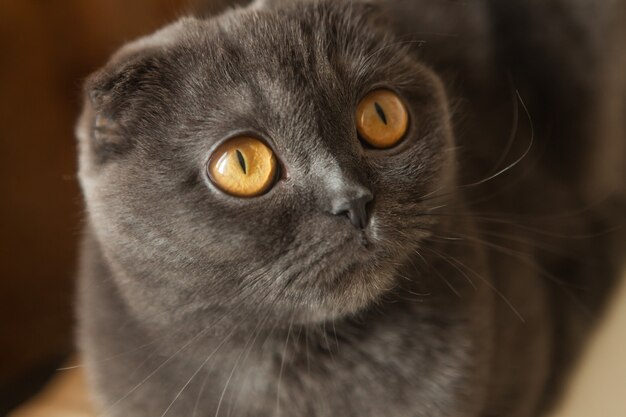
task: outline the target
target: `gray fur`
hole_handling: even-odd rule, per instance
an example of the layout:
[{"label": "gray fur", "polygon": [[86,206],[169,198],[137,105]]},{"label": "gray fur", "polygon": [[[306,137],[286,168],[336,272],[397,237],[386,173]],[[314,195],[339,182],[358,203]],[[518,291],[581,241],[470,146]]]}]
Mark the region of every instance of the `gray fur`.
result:
[{"label": "gray fur", "polygon": [[[510,9],[497,2],[390,1],[370,2],[293,2],[268,0],[206,19],[186,18],[151,36],[125,46],[86,83],[85,108],[79,124],[80,174],[88,216],[80,273],[79,338],[93,394],[101,414],[108,417],[211,416],[249,416],[528,417],[541,415],[553,403],[566,372],[598,315],[615,274],[616,232],[607,232],[623,222],[624,193],[614,176],[596,175],[598,163],[581,156],[582,149],[601,156],[612,143],[623,144],[623,135],[610,131],[600,140],[585,130],[599,116],[570,101],[572,88],[590,99],[607,100],[607,87],[599,95],[575,65],[568,73],[560,66],[599,53],[596,45],[581,45],[580,56],[567,49],[561,62],[552,55],[560,49],[550,43],[520,38],[509,21],[517,6],[535,25],[532,36],[548,35],[571,17],[581,38],[593,40],[595,25],[584,25],[574,11],[549,26],[532,16],[547,17],[546,10],[511,2]],[[241,133],[257,134],[272,145],[284,169],[281,179],[267,195],[240,200],[218,191],[205,176],[210,152],[225,139]],[[405,98],[412,119],[408,136],[400,146],[383,152],[364,148],[357,137],[353,114],[360,97],[383,84]],[[372,192],[369,225],[361,232],[344,216],[333,215],[333,198],[358,188]],[[607,192],[601,198],[589,191],[588,174]],[[594,79],[601,78],[606,65],[589,65]],[[618,102],[625,97],[618,88],[610,99]]]}]

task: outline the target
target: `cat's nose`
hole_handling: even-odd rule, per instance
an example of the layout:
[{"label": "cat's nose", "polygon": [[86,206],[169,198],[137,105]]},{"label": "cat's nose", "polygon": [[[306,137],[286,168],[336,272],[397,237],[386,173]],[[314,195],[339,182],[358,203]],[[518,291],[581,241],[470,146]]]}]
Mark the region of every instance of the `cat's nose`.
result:
[{"label": "cat's nose", "polygon": [[372,193],[364,187],[359,187],[336,196],[332,201],[332,214],[339,216],[347,216],[352,224],[359,229],[364,229],[367,225],[369,220],[368,215],[367,206],[373,199]]}]

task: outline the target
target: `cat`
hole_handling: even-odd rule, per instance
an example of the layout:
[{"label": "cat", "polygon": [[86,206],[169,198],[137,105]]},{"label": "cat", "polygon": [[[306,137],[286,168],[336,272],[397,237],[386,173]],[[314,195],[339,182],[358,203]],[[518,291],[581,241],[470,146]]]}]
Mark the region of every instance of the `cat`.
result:
[{"label": "cat", "polygon": [[618,2],[512,1],[266,1],[231,8],[215,16],[187,17],[120,49],[106,66],[86,81],[84,109],[78,125],[80,173],[87,217],[79,271],[78,338],[95,404],[102,416],[248,416],[529,417],[543,415],[552,407],[613,286],[623,251],[624,189],[624,132],[619,110],[626,103],[619,44],[618,27],[609,23],[623,10]]}]

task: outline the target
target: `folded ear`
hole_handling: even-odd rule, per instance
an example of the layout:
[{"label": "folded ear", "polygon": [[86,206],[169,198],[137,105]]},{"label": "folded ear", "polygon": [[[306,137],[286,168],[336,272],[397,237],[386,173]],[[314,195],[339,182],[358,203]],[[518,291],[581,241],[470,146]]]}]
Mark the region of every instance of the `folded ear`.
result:
[{"label": "folded ear", "polygon": [[92,75],[85,84],[85,112],[88,118],[86,126],[89,130],[86,138],[92,142],[93,148],[95,152],[120,153],[129,148],[133,142],[128,127],[134,108],[141,103],[141,94],[145,84],[145,79],[156,76],[155,72],[159,70],[143,52],[114,62]]},{"label": "folded ear", "polygon": [[163,87],[163,79],[167,72],[165,56],[168,49],[177,42],[183,31],[193,24],[196,19],[185,18],[151,35],[126,45],[115,54],[106,66],[90,76],[84,85],[84,99],[83,110],[77,129],[77,134],[82,149],[91,153],[99,162],[103,162],[116,155],[122,154],[133,148],[142,120],[140,114],[149,108]]}]

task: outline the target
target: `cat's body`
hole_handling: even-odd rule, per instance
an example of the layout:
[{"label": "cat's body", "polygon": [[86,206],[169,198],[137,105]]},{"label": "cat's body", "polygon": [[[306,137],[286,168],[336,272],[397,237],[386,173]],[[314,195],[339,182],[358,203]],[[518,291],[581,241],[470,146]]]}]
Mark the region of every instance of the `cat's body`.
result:
[{"label": "cat's body", "polygon": [[[597,106],[613,111],[626,88],[607,62],[624,62],[597,52],[596,26],[576,18],[584,2],[548,25],[541,21],[559,8],[560,0],[533,4],[397,0],[371,7],[357,2],[265,2],[210,20],[184,20],[152,37],[126,47],[88,85],[89,98],[78,132],[81,140],[81,175],[89,216],[81,269],[80,340],[96,399],[105,416],[251,416],[528,417],[540,415],[554,400],[568,369],[600,311],[616,271],[616,226],[623,222],[623,180],[623,128]],[[207,155],[224,137],[252,131],[272,143],[287,172],[273,190],[256,199],[235,199],[211,189],[202,171]],[[390,151],[363,149],[354,132],[354,102],[380,85],[393,88],[406,98],[413,120],[405,143]],[[362,186],[373,193],[369,224],[362,231],[328,210],[329,198]],[[516,24],[532,23],[534,37],[520,39]],[[580,63],[597,53],[586,79]],[[549,41],[563,37],[561,56]],[[570,42],[580,45],[580,53],[570,52]],[[608,5],[594,9],[602,18]],[[593,83],[606,80],[605,90]]]}]

